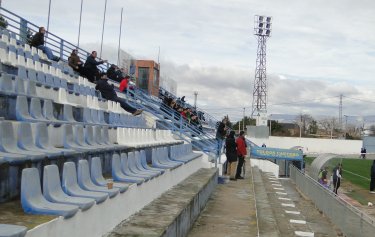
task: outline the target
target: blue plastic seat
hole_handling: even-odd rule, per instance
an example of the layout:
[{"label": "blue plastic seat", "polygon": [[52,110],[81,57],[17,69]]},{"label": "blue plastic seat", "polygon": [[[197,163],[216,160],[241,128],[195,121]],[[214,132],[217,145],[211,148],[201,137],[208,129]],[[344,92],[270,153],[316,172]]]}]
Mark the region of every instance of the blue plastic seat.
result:
[{"label": "blue plastic seat", "polygon": [[[91,178],[94,184],[98,185],[99,186],[107,186],[107,182],[104,178],[102,172],[102,168],[101,161],[99,157],[93,157],[91,161]],[[127,184],[115,182],[113,185],[115,187],[119,189],[121,194],[122,193],[124,192],[128,189],[129,185]]]},{"label": "blue plastic seat", "polygon": [[110,151],[117,150],[122,150],[128,147],[125,147],[120,145],[114,144],[109,144],[104,141],[104,137],[102,135],[102,127],[97,125],[98,126],[93,126],[93,134],[96,145],[97,144],[105,149]]},{"label": "blue plastic seat", "polygon": [[36,80],[37,78],[37,85],[44,86],[46,85],[46,76],[44,72],[40,71],[38,71],[36,75],[37,75]]},{"label": "blue plastic seat", "polygon": [[147,170],[156,171],[161,173],[162,175],[165,171],[165,169],[153,167],[148,165],[147,162],[146,154],[144,150],[141,150],[140,153],[140,161],[143,168]]},{"label": "blue plastic seat", "polygon": [[0,91],[4,94],[12,95],[15,94],[13,83],[13,80],[11,75],[5,73],[1,73],[0,80]]},{"label": "blue plastic seat", "polygon": [[48,215],[54,215],[63,216],[67,218],[74,216],[78,210],[78,206],[63,204],[53,203],[46,200],[42,194],[40,182],[40,177],[37,168],[26,168],[22,170],[21,189],[21,203],[23,208],[26,213]]},{"label": "blue plastic seat", "polygon": [[[131,165],[129,162],[129,158],[127,154],[125,153],[121,153],[121,166],[122,172],[126,175],[133,177],[145,179],[143,180],[148,181],[152,178],[148,176],[143,174],[137,173],[137,171]],[[132,157],[130,154],[129,152],[129,156]]]},{"label": "blue plastic seat", "polygon": [[31,98],[30,105],[30,116],[34,119],[40,121],[48,122],[48,120],[43,117],[42,111],[41,102],[39,98]]},{"label": "blue plastic seat", "polygon": [[25,236],[27,232],[27,228],[23,226],[14,225],[4,224],[0,224],[0,237],[23,237]]},{"label": "blue plastic seat", "polygon": [[161,157],[161,150],[158,148],[153,148],[152,151],[152,166],[158,168],[165,169],[169,169],[174,168],[174,165],[167,164],[161,163],[159,160],[160,155]]},{"label": "blue plastic seat", "polygon": [[77,197],[94,198],[97,204],[104,202],[108,197],[108,194],[104,193],[88,191],[82,189],[78,184],[76,168],[75,164],[72,162],[65,162],[64,165],[63,169],[62,182],[62,187],[65,193],[71,196]]},{"label": "blue plastic seat", "polygon": [[93,126],[89,125],[86,125],[84,129],[84,134],[85,144],[87,144],[95,149],[99,150],[100,151],[105,151],[103,150],[111,151],[112,149],[97,143],[96,141],[96,137],[94,135],[93,130]]},{"label": "blue plastic seat", "polygon": [[143,154],[139,151],[135,151],[135,155],[134,164],[137,168],[139,170],[143,172],[148,173],[154,176],[155,177],[160,175],[162,173],[159,171],[155,170],[147,169],[144,167],[143,167],[141,159],[141,154]]},{"label": "blue plastic seat", "polygon": [[[73,132],[76,144],[85,149],[87,149],[91,152],[98,152],[102,151],[102,148],[95,145],[88,144],[85,139],[84,129],[82,125],[73,125]],[[92,138],[91,136],[91,139],[89,138],[86,140],[92,140]],[[92,136],[92,134],[90,135]]]},{"label": "blue plastic seat", "polygon": [[20,79],[22,78],[16,77],[14,81],[14,90],[17,95],[26,95],[25,85],[24,84],[24,80]]},{"label": "blue plastic seat", "polygon": [[25,79],[27,80],[26,83],[27,84],[26,87],[26,94],[29,96],[33,97],[37,97],[36,84],[36,82],[34,81],[29,80]]},{"label": "blue plastic seat", "polygon": [[28,79],[37,83],[38,83],[37,76],[37,74],[35,70],[33,69],[27,69],[27,77]]},{"label": "blue plastic seat", "polygon": [[43,114],[44,118],[50,122],[55,123],[64,123],[63,121],[57,120],[55,116],[54,117],[53,108],[53,104],[52,100],[49,100],[45,99],[43,105]]},{"label": "blue plastic seat", "polygon": [[23,122],[18,124],[17,134],[18,138],[18,146],[23,149],[27,151],[30,151],[37,152],[46,156],[51,159],[55,159],[61,157],[61,153],[59,152],[49,150],[45,150],[35,145],[35,142],[32,134],[31,125],[30,123]]},{"label": "blue plastic seat", "polygon": [[44,159],[46,155],[39,152],[29,151],[24,150],[18,147],[16,138],[14,134],[14,131],[12,122],[8,121],[1,121],[0,124],[0,151],[7,153],[17,154],[27,156],[28,160],[36,161]]},{"label": "blue plastic seat", "polygon": [[115,181],[122,182],[135,183],[138,185],[142,184],[145,180],[141,178],[133,177],[127,175],[122,172],[121,167],[121,163],[120,156],[117,154],[113,154],[112,159],[112,176],[114,180]]},{"label": "blue plastic seat", "polygon": [[112,198],[115,197],[119,192],[118,188],[107,189],[109,188],[101,186],[96,185],[92,182],[89,169],[89,165],[87,160],[79,160],[78,165],[78,183],[81,188],[88,191],[92,191],[104,193],[107,193],[111,199]]},{"label": "blue plastic seat", "polygon": [[82,145],[77,144],[75,136],[73,134],[73,128],[71,124],[64,124],[62,125],[63,133],[63,138],[64,148],[69,149],[70,149],[81,152],[87,152],[91,151],[91,148],[85,147],[80,146]]},{"label": "blue plastic seat", "polygon": [[141,168],[137,165],[137,161],[139,158],[139,153],[138,151],[136,152],[129,152],[128,155],[128,164],[129,168],[133,173],[142,175],[150,179],[151,179],[159,175],[159,174],[154,173],[149,171],[146,171]]},{"label": "blue plastic seat", "polygon": [[73,108],[72,106],[68,104],[64,104],[63,107],[63,120],[71,123],[79,123],[74,119],[73,112]]},{"label": "blue plastic seat", "polygon": [[83,110],[83,122],[87,124],[92,124],[95,122],[92,120],[91,113],[91,109],[87,107],[84,107]]},{"label": "blue plastic seat", "polygon": [[16,117],[18,121],[28,121],[32,122],[39,121],[30,115],[29,110],[28,101],[26,96],[17,96],[16,103]]},{"label": "blue plastic seat", "polygon": [[48,88],[54,88],[54,79],[52,75],[48,73],[46,73],[45,76],[45,87]]},{"label": "blue plastic seat", "polygon": [[[128,148],[128,147],[123,145],[115,144],[110,141],[109,135],[108,126],[102,126],[101,130],[100,128],[101,134],[102,145],[103,144],[107,145],[109,146],[114,148],[112,149],[119,150],[123,150]],[[96,129],[95,131],[97,131]],[[95,132],[94,134],[96,134]]]},{"label": "blue plastic seat", "polygon": [[95,204],[95,199],[91,198],[75,197],[70,196],[63,192],[61,185],[58,167],[55,165],[48,165],[44,167],[43,180],[43,192],[44,196],[48,201],[56,203],[69,204],[78,206],[81,210],[87,210]]},{"label": "blue plastic seat", "polygon": [[71,149],[59,148],[54,147],[51,143],[49,137],[48,129],[47,128],[47,124],[42,122],[36,123],[36,127],[35,140],[36,146],[42,149],[47,150],[53,152],[57,152],[61,155],[68,156],[70,155],[81,154]]},{"label": "blue plastic seat", "polygon": [[61,83],[61,79],[58,77],[54,76],[53,79],[53,89],[55,90],[59,90],[60,87],[62,87]]}]

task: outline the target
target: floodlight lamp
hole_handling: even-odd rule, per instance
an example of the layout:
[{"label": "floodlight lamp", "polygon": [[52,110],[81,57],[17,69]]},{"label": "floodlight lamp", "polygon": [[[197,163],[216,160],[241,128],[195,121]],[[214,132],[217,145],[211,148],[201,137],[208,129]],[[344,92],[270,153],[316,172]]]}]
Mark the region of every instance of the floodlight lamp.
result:
[{"label": "floodlight lamp", "polygon": [[270,30],[266,30],[266,36],[270,36],[271,31]]},{"label": "floodlight lamp", "polygon": [[271,17],[267,17],[266,19],[267,23],[270,23],[272,18]]},{"label": "floodlight lamp", "polygon": [[267,23],[266,26],[267,29],[270,29],[271,25],[272,24]]},{"label": "floodlight lamp", "polygon": [[258,32],[259,35],[262,35],[263,31],[263,29],[259,29]]},{"label": "floodlight lamp", "polygon": [[259,22],[262,22],[264,17],[263,16],[259,16],[258,20],[259,18]]},{"label": "floodlight lamp", "polygon": [[263,28],[263,23],[259,23],[259,28]]}]

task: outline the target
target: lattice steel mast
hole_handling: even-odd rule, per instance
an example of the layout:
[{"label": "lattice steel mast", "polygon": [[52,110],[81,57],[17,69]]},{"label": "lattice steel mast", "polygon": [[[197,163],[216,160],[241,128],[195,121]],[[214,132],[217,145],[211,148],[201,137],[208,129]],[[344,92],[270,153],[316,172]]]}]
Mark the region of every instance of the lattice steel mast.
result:
[{"label": "lattice steel mast", "polygon": [[260,113],[267,113],[267,86],[266,63],[266,43],[267,39],[271,36],[272,21],[272,17],[260,16],[256,15],[255,18],[255,22],[254,33],[257,37],[258,41],[257,56],[256,63],[255,78],[254,82],[253,95],[252,110],[251,117],[255,116],[253,115],[259,116]]}]

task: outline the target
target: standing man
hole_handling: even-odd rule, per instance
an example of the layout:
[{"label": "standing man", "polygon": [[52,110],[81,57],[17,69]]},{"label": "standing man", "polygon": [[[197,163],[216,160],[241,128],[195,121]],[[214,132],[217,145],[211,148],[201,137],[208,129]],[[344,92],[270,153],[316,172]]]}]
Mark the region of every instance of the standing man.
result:
[{"label": "standing man", "polygon": [[370,189],[370,193],[375,194],[375,160],[374,160],[372,165],[371,168],[371,174]]},{"label": "standing man", "polygon": [[46,54],[48,59],[50,60],[57,61],[57,62],[61,59],[58,57],[53,55],[53,54],[50,48],[44,45],[45,41],[44,40],[46,31],[44,27],[40,27],[38,33],[35,34],[32,38],[30,45],[37,48],[41,50]]},{"label": "standing man", "polygon": [[227,119],[225,116],[222,121],[219,123],[216,134],[217,146],[217,157],[219,158],[219,162],[220,164],[221,160],[220,158],[223,145],[223,142],[225,138],[227,129],[226,125],[227,123]]},{"label": "standing man", "polygon": [[365,147],[362,147],[361,150],[361,158],[364,159],[366,158],[366,153],[367,151]]},{"label": "standing man", "polygon": [[334,189],[333,190],[336,195],[337,195],[338,188],[340,187],[342,176],[342,165],[340,162],[333,170],[333,185]]},{"label": "standing man", "polygon": [[235,133],[234,131],[231,131],[226,139],[225,145],[226,149],[227,164],[227,168],[226,170],[229,177],[230,175],[230,180],[236,181],[236,177],[237,157],[237,152],[236,141],[234,137]]},{"label": "standing man", "polygon": [[242,167],[245,161],[246,151],[246,147],[247,147],[244,135],[246,133],[243,131],[241,131],[239,136],[236,141],[237,149],[238,163],[237,168],[236,179],[245,179],[241,176],[242,168]]},{"label": "standing man", "polygon": [[84,65],[84,68],[87,79],[91,82],[95,82],[96,80],[100,78],[100,72],[98,68],[96,66],[107,62],[107,60],[97,61],[96,62],[97,53],[96,51],[92,51],[91,55],[88,56]]}]

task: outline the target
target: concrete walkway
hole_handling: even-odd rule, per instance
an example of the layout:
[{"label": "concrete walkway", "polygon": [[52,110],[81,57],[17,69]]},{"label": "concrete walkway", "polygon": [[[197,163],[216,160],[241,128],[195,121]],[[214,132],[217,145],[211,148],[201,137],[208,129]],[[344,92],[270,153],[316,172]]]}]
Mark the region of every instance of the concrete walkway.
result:
[{"label": "concrete walkway", "polygon": [[219,184],[207,204],[205,209],[195,223],[188,236],[189,237],[250,237],[257,236],[258,232],[256,218],[253,190],[253,183],[251,178],[250,167],[247,160],[246,164],[247,172],[244,180],[231,181],[226,184]]}]

